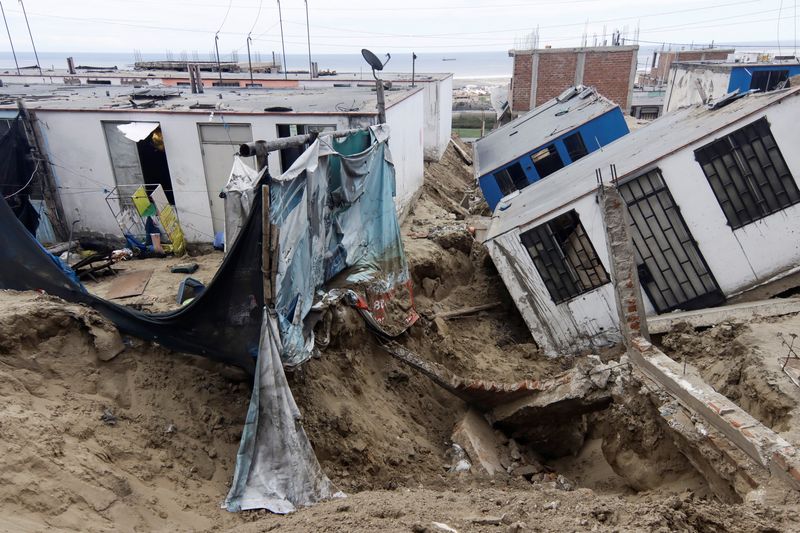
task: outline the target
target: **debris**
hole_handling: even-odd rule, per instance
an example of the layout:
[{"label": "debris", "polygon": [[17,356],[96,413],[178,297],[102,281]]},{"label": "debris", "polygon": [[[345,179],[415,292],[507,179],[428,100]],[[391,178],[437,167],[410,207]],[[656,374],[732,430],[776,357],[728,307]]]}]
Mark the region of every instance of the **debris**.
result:
[{"label": "debris", "polygon": [[484,417],[474,409],[470,409],[455,426],[452,437],[453,442],[463,448],[478,471],[483,474],[491,476],[504,471],[499,459],[494,432]]},{"label": "debris", "polygon": [[181,273],[190,274],[195,272],[199,267],[198,263],[191,262],[193,263],[182,263],[171,267],[170,271],[173,273]]},{"label": "debris", "polygon": [[176,299],[177,303],[181,305],[195,298],[204,292],[206,287],[202,282],[191,277],[187,277],[180,282]]},{"label": "debris", "polygon": [[453,457],[453,464],[448,471],[454,473],[466,472],[470,470],[472,466],[464,450],[460,445],[453,443],[451,449]]},{"label": "debris", "polygon": [[118,419],[113,413],[111,409],[106,407],[101,415],[99,419],[107,425],[112,426],[116,426]]},{"label": "debris", "polygon": [[478,525],[492,525],[494,526],[499,525],[504,521],[505,515],[499,517],[495,516],[488,516],[476,517],[468,519],[471,523]]},{"label": "debris", "polygon": [[556,510],[560,507],[560,502],[557,500],[545,504],[543,508],[546,510]]},{"label": "debris", "polygon": [[442,531],[446,533],[457,533],[459,532],[455,529],[444,523],[436,522],[431,522],[431,525],[436,529],[440,531]]},{"label": "debris", "polygon": [[438,313],[434,316],[437,318],[441,318],[447,320],[477,313],[482,311],[494,309],[501,306],[503,302],[493,302],[491,303],[467,307],[455,310]]},{"label": "debris", "polygon": [[154,271],[153,270],[142,270],[120,274],[112,283],[105,294],[105,298],[109,300],[125,298],[139,295],[143,293]]},{"label": "debris", "polygon": [[466,164],[471,166],[473,163],[472,159],[461,146],[452,139],[450,139],[450,144],[454,147],[456,151],[459,156]]}]

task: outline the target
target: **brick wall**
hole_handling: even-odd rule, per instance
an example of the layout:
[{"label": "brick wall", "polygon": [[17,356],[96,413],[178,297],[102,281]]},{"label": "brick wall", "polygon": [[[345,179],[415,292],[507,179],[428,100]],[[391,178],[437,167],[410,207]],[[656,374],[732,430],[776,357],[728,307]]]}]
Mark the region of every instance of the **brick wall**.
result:
[{"label": "brick wall", "polygon": [[618,104],[625,110],[628,103],[629,93],[631,89],[631,72],[635,65],[637,49],[630,47],[604,47],[594,48],[579,48],[550,49],[519,51],[511,51],[514,55],[514,69],[512,81],[511,100],[512,111],[516,113],[525,112],[531,110],[531,87],[532,69],[535,64],[537,68],[533,76],[535,84],[535,107],[557,96],[566,89],[576,84],[576,70],[579,65],[579,55],[584,54],[584,59],[581,84],[589,86],[594,86],[599,93]]},{"label": "brick wall", "polygon": [[595,52],[587,51],[584,67],[583,85],[595,87],[599,93],[620,106],[623,111],[627,110],[628,99],[631,88],[631,73],[636,61],[636,50],[615,52]]},{"label": "brick wall", "polygon": [[536,106],[540,105],[545,102],[557,96],[567,88],[574,85],[577,62],[577,53],[570,51],[564,52],[552,53],[544,53],[539,55],[538,71],[537,75]]},{"label": "brick wall", "polygon": [[531,69],[532,65],[532,55],[527,54],[523,55],[514,55],[514,66],[512,82],[512,111],[526,111],[530,110]]}]

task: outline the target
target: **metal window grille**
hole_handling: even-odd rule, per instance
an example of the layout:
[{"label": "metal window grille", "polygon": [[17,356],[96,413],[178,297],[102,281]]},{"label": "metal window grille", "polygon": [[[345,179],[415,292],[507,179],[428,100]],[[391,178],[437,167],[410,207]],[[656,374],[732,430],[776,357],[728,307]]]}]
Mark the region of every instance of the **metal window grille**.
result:
[{"label": "metal window grille", "polygon": [[565,137],[563,141],[568,153],[570,160],[573,162],[583,157],[589,153],[580,132],[577,132],[569,136]]},{"label": "metal window grille", "polygon": [[744,127],[695,151],[695,157],[702,169],[731,227],[737,229],[800,202],[800,191],[772,135],[767,118],[762,118]]},{"label": "metal window grille", "polygon": [[577,214],[574,209],[544,224],[527,231],[521,235],[522,242],[528,251],[554,302],[560,303],[601,286],[609,282],[609,277],[584,230]]}]

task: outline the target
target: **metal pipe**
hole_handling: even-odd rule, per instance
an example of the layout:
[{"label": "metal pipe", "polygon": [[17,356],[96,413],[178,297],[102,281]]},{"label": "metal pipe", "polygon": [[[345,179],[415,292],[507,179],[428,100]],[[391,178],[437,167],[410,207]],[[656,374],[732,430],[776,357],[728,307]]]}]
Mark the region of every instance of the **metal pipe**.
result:
[{"label": "metal pipe", "polygon": [[22,7],[23,12],[30,38],[31,38],[32,45],[38,69],[41,77],[43,74],[36,49],[34,41],[28,20],[24,4],[21,0],[18,1]]},{"label": "metal pipe", "polygon": [[283,30],[281,9],[280,4],[280,0],[277,0],[279,12],[279,19],[281,35],[283,62],[282,68],[284,73],[284,78],[288,80],[288,75],[287,70],[284,38],[284,34]]},{"label": "metal pipe", "polygon": [[248,61],[250,77],[251,85],[254,85],[253,72],[252,68],[251,55],[250,45],[251,39],[250,33],[248,33],[247,40],[247,45]]},{"label": "metal pipe", "polygon": [[317,136],[337,138],[345,137],[351,134],[366,131],[370,128],[354,128],[356,129],[339,130],[331,132],[320,133],[319,135],[313,134],[305,134],[281,138],[269,141],[262,140],[241,144],[239,148],[239,155],[242,157],[261,157],[266,155],[271,152],[291,147],[303,145],[312,140]]},{"label": "metal pipe", "polygon": [[215,45],[216,57],[218,69],[218,73],[220,85],[221,88],[222,86],[222,75],[218,45],[218,35],[219,31],[215,35]]},{"label": "metal pipe", "polygon": [[308,7],[308,0],[305,0],[305,5],[307,24],[307,34],[308,48],[309,70],[309,78],[313,78],[313,72],[311,55],[310,40],[310,29]]},{"label": "metal pipe", "polygon": [[13,57],[14,59],[16,68],[18,75],[21,75],[20,69],[18,63],[17,58],[14,47],[4,10],[1,1],[0,3],[0,10],[2,13],[3,18],[8,35]]}]

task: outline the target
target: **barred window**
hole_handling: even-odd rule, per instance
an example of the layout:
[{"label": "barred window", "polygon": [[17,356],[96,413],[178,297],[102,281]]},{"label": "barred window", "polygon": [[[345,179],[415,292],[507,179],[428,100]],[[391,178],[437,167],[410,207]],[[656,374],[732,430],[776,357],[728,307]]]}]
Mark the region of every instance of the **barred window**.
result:
[{"label": "barred window", "polygon": [[527,249],[554,302],[559,303],[601,286],[609,282],[609,277],[597,255],[581,223],[574,209],[544,224],[527,231],[521,235],[522,243]]},{"label": "barred window", "polygon": [[695,157],[702,169],[731,227],[737,229],[800,202],[800,191],[772,135],[767,118],[762,118],[744,127],[695,151]]}]

